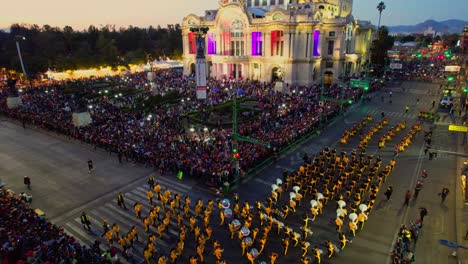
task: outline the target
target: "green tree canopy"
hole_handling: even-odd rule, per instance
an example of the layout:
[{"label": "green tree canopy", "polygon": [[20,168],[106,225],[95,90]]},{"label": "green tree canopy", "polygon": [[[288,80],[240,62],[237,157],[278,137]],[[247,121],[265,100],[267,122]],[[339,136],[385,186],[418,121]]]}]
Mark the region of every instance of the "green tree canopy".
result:
[{"label": "green tree canopy", "polygon": [[59,70],[64,70],[94,67],[105,65],[115,66],[120,64],[144,62],[150,53],[154,59],[167,56],[176,57],[182,53],[182,39],[180,25],[170,25],[166,28],[159,27],[140,28],[131,26],[117,29],[110,25],[99,28],[92,25],[86,30],[78,31],[67,25],[62,29],[48,25],[43,26],[22,24],[13,24],[8,32],[0,31],[0,68],[4,67],[20,71],[20,65],[16,49],[16,36],[24,36],[25,40],[20,41],[21,49],[27,72],[31,74],[39,72],[44,72],[49,68]]},{"label": "green tree canopy", "polygon": [[376,67],[380,73],[376,73],[379,74],[384,71],[382,70],[385,65],[386,60],[388,52],[394,45],[394,38],[388,34],[388,30],[385,26],[381,26],[377,32],[378,36],[373,42],[371,48],[371,63],[376,66]]}]

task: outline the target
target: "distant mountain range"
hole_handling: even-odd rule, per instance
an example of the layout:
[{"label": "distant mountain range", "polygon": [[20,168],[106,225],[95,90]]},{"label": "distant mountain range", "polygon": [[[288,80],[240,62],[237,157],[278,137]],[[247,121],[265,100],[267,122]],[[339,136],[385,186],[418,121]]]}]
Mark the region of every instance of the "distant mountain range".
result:
[{"label": "distant mountain range", "polygon": [[459,20],[455,19],[449,19],[451,20],[440,21],[440,22],[433,20],[428,20],[424,22],[414,25],[407,25],[389,26],[388,28],[390,33],[422,33],[431,27],[434,31],[442,33],[461,33],[463,30],[465,24],[468,24],[468,21]]}]

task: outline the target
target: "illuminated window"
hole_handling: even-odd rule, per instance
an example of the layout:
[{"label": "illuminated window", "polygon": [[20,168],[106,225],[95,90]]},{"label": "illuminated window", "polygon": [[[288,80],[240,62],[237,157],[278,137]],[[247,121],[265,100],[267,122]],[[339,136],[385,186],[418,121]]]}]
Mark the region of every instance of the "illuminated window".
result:
[{"label": "illuminated window", "polygon": [[189,49],[189,54],[196,54],[196,39],[195,34],[194,32],[190,32],[188,35]]},{"label": "illuminated window", "polygon": [[231,32],[231,56],[244,56],[245,53],[244,48],[245,45],[244,40],[244,34],[241,32]]},{"label": "illuminated window", "polygon": [[328,42],[327,53],[329,55],[333,55],[334,46],[334,42],[333,40],[329,40]]},{"label": "illuminated window", "polygon": [[271,32],[271,56],[283,56],[284,39],[283,38],[283,31],[277,30]]},{"label": "illuminated window", "polygon": [[320,38],[320,32],[319,30],[315,30],[314,32],[313,39],[313,56],[320,56],[319,48]]},{"label": "illuminated window", "polygon": [[262,55],[263,43],[262,36],[262,32],[252,32],[252,56],[260,56]]},{"label": "illuminated window", "polygon": [[214,33],[211,33],[207,34],[207,54],[216,54],[216,37]]},{"label": "illuminated window", "polygon": [[240,20],[236,20],[232,22],[231,27],[231,44],[230,55],[233,56],[244,56],[245,54],[245,45],[243,29],[243,24]]}]

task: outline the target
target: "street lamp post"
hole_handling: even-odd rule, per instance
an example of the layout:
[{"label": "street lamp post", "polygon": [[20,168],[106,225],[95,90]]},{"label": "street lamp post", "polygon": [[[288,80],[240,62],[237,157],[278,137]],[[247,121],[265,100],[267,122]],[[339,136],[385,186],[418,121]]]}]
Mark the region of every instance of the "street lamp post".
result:
[{"label": "street lamp post", "polygon": [[18,54],[18,55],[20,62],[23,74],[24,74],[25,78],[27,78],[27,74],[25,68],[21,53],[21,50],[19,42],[20,41],[22,40],[23,41],[27,39],[25,37],[20,35],[16,35],[15,37],[16,41],[16,46]]}]

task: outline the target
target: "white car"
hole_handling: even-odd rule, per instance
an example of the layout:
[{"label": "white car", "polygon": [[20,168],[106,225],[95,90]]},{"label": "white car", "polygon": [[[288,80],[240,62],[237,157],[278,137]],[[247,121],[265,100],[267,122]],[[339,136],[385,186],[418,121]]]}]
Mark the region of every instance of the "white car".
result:
[{"label": "white car", "polygon": [[453,105],[454,98],[449,96],[444,96],[441,101],[440,104],[443,107],[452,107]]}]

